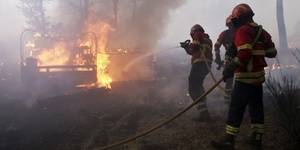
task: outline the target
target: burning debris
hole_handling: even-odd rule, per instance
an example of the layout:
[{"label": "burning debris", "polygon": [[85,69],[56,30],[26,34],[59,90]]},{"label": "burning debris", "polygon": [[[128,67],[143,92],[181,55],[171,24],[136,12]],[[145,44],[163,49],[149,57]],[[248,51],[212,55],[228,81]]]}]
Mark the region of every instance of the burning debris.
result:
[{"label": "burning debris", "polygon": [[[43,1],[35,1],[33,0],[29,3],[24,0],[22,7],[31,29],[25,30],[21,37],[25,42],[20,42],[24,45],[21,51],[22,62],[24,70],[28,69],[29,62],[31,61],[34,66],[30,67],[34,74],[47,73],[53,78],[53,74],[72,71],[73,73],[88,74],[85,78],[90,78],[90,82],[80,82],[74,86],[86,88],[98,87],[112,88],[110,84],[114,81],[139,80],[147,80],[153,78],[151,69],[152,57],[148,57],[130,70],[130,75],[125,75],[122,68],[132,60],[145,52],[142,51],[151,51],[158,39],[161,28],[154,26],[148,26],[151,24],[145,24],[145,17],[157,24],[164,25],[163,21],[168,16],[166,12],[179,5],[184,0],[169,1],[165,0],[157,3],[153,3],[146,0],[138,1],[134,1],[132,8],[133,15],[127,11],[131,9],[122,9],[128,6],[128,3],[119,1],[95,1],[91,0],[61,1],[55,1],[57,8],[57,12],[53,15],[68,14],[64,12],[75,13],[71,16],[62,15],[63,18],[58,17],[57,22],[62,22],[57,25],[46,19],[48,16]],[[158,10],[165,11],[152,16],[146,11],[156,11],[157,7],[163,7]],[[33,16],[41,19],[37,20],[31,19],[30,13],[38,13],[44,14],[41,16]],[[130,15],[136,21],[133,23],[126,20]],[[27,30],[32,35],[29,37],[25,37]],[[146,31],[147,37],[140,38]],[[37,76],[28,74],[24,76]],[[25,10],[35,10],[33,12]],[[41,28],[42,23],[45,27]],[[36,63],[32,62],[35,58]]]},{"label": "burning debris", "polygon": [[[62,68],[70,68],[68,66],[72,67],[72,71],[92,71],[97,70],[96,73],[97,81],[91,85],[98,87],[102,87],[111,88],[112,79],[108,73],[109,65],[110,61],[110,57],[107,53],[108,34],[112,29],[109,24],[100,22],[93,24],[87,22],[85,28],[84,33],[92,33],[95,39],[91,39],[91,36],[86,35],[82,37],[78,37],[75,41],[60,40],[60,41],[50,39],[51,38],[57,38],[55,37],[46,37],[40,33],[34,33],[34,35],[25,45],[25,53],[29,54],[28,59],[33,58],[37,60],[37,68],[43,68],[47,67],[52,69],[48,69],[47,72],[66,71]],[[46,43],[50,40],[53,44],[48,48],[44,48],[43,46],[36,46],[43,44],[39,42],[43,42]],[[38,72],[43,72],[42,70],[38,70]]]}]

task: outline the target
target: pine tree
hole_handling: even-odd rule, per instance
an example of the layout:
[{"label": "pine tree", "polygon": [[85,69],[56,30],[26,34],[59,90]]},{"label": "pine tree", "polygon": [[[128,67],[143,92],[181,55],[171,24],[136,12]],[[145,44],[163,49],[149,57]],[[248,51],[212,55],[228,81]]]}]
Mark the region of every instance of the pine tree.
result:
[{"label": "pine tree", "polygon": [[24,17],[25,15],[27,25],[28,27],[26,28],[42,33],[47,33],[47,31],[49,28],[49,23],[45,14],[45,10],[44,3],[46,1],[51,1],[49,0],[20,0],[21,4],[20,9],[22,10]]}]

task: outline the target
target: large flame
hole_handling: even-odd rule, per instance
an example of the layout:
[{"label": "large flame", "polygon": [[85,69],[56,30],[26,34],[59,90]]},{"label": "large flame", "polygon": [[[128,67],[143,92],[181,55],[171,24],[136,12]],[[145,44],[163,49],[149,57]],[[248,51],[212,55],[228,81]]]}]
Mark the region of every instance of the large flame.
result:
[{"label": "large flame", "polygon": [[107,88],[111,89],[111,84],[113,80],[112,79],[108,72],[108,66],[110,62],[109,59],[109,55],[105,54],[97,54],[97,85],[100,86],[105,86]]},{"label": "large flame", "polygon": [[[67,47],[67,42],[57,42],[51,49],[36,48],[36,42],[39,40],[34,40],[30,41],[25,45],[27,49],[30,49],[30,53],[35,53],[29,55],[33,56],[32,55],[38,59],[38,66],[51,66],[74,65],[96,65],[97,71],[97,82],[92,84],[86,85],[81,85],[78,87],[105,87],[110,89],[113,81],[112,77],[109,75],[109,71],[110,57],[108,53],[108,48],[109,34],[113,29],[109,24],[101,21],[95,21],[92,19],[88,19],[85,24],[84,30],[85,36],[80,38],[77,46],[80,50],[80,53],[75,53]],[[36,33],[33,37],[37,39],[42,37],[40,33]],[[85,58],[86,55],[92,56],[95,58]]]},{"label": "large flame", "polygon": [[40,54],[37,55],[38,62],[40,66],[49,66],[64,65],[68,63],[70,55],[70,53],[66,48],[66,44],[62,42],[60,42],[56,44],[53,49],[45,49],[41,50]]},{"label": "large flame", "polygon": [[[98,87],[102,87],[103,86],[107,88],[111,88],[111,84],[113,81],[111,76],[110,76],[108,70],[109,72],[110,57],[107,52],[107,48],[109,33],[112,29],[110,25],[106,23],[102,22],[98,22],[94,23],[87,23],[86,26],[86,33],[94,33],[96,37],[96,43],[97,47],[96,54],[97,76],[97,85]],[[83,42],[86,43],[82,45],[90,46],[92,44],[88,42]],[[90,41],[88,37],[86,41]]]}]

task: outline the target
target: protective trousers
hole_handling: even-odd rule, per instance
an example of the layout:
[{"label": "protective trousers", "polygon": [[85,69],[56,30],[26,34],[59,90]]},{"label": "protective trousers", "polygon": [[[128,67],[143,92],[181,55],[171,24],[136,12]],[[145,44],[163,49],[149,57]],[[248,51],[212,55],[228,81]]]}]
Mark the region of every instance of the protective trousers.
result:
[{"label": "protective trousers", "polygon": [[[230,78],[226,79],[225,84],[225,90],[224,99],[226,104],[230,104],[232,92],[233,84],[234,84],[234,80],[233,75],[234,77],[234,72],[232,72],[232,78]],[[226,54],[225,57],[225,67],[226,67],[232,62],[234,57],[233,57],[231,53],[233,52],[230,52],[234,50],[230,50],[225,52],[230,54]]]},{"label": "protective trousers", "polygon": [[[197,62],[192,64],[192,66],[189,77],[189,94],[193,101],[197,100],[205,91],[203,84],[205,78],[208,74],[209,73],[209,69],[206,63],[202,61],[203,62]],[[197,108],[201,111],[207,111],[206,98],[203,98],[203,101],[200,103],[199,104]]]},{"label": "protective trousers", "polygon": [[226,79],[225,84],[225,93],[224,97],[226,104],[229,104],[230,103],[232,91],[234,80],[233,78],[228,78],[230,79]]},{"label": "protective trousers", "polygon": [[226,132],[227,134],[236,135],[238,134],[239,130],[239,128],[243,119],[244,113],[247,106],[249,107],[249,112],[251,120],[253,132],[259,134],[263,134],[264,130],[264,118],[263,97],[263,90],[262,85],[256,85],[248,84],[236,81],[235,82],[234,87],[232,93],[232,97],[227,121]]}]

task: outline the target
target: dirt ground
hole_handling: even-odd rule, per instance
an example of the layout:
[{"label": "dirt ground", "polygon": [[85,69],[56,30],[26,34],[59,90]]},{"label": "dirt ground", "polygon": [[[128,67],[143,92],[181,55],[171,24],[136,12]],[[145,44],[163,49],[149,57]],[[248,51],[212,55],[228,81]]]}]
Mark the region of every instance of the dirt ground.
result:
[{"label": "dirt ground", "polygon": [[[125,84],[115,85],[113,90],[98,89],[83,91],[76,94],[58,96],[46,99],[40,99],[31,107],[26,106],[22,100],[8,100],[2,99],[0,103],[0,150],[91,150],[104,146],[133,135],[139,132],[149,128],[178,111],[182,109],[190,103],[186,95],[171,97],[167,101],[156,89],[157,87],[147,83],[141,83],[144,88],[142,90],[140,86],[133,83],[127,83]],[[216,105],[223,105],[223,101],[210,97],[209,107],[213,117],[211,121],[205,122],[196,122],[191,119],[195,112],[194,110],[191,111],[169,124],[149,135],[138,140],[123,146],[115,148],[115,150],[190,150],[212,149],[210,145],[210,141],[218,138],[223,135],[224,124],[226,116],[226,108],[218,112],[214,112],[220,108]],[[264,150],[284,149],[286,141],[286,137],[281,130],[273,125],[272,116],[267,111],[266,120],[266,135],[264,139]],[[242,142],[249,131],[249,119],[247,115],[241,130],[241,134],[237,140],[237,150],[251,150]]]}]

